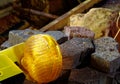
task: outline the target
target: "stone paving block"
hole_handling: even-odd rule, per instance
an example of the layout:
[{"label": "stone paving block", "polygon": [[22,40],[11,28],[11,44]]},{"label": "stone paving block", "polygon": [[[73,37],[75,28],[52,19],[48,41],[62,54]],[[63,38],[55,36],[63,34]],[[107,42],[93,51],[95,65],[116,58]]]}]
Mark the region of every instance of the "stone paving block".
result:
[{"label": "stone paving block", "polygon": [[44,33],[37,30],[26,29],[24,30],[13,30],[9,32],[9,37],[8,41],[9,41],[11,45],[13,45],[23,42],[29,37],[32,35],[39,34],[40,34]]},{"label": "stone paving block", "polygon": [[101,71],[111,73],[116,72],[116,71],[120,66],[120,54],[118,50],[118,44],[113,38],[109,37],[103,37],[99,39],[97,39],[94,41],[95,47],[95,53],[92,54],[91,59],[91,65],[95,68]]},{"label": "stone paving block", "polygon": [[63,42],[67,41],[67,37],[63,32],[59,31],[48,31],[44,33],[47,34],[48,34],[55,38],[56,41],[60,44],[65,43]]},{"label": "stone paving block", "polygon": [[[74,63],[72,64],[70,64],[63,67],[64,68],[69,67],[67,66],[72,66],[68,68],[73,68],[71,67],[75,68],[79,68],[83,66],[85,66],[89,64],[90,64],[91,53],[95,52],[94,51],[94,46],[91,39],[87,38],[74,38],[70,40],[69,40],[62,44],[60,46],[63,58],[63,64],[65,64],[70,61],[70,63]],[[67,61],[64,61],[65,58]]]},{"label": "stone paving block", "polygon": [[0,46],[2,50],[7,48],[11,46],[12,45],[8,42],[10,41],[6,41],[2,44],[0,45],[2,46]]},{"label": "stone paving block", "polygon": [[108,76],[107,74],[99,72],[98,71],[88,67],[84,67],[86,68],[78,69],[72,69],[71,72],[69,79],[69,83],[67,84],[73,84],[71,83],[76,84],[113,84],[113,78]]}]

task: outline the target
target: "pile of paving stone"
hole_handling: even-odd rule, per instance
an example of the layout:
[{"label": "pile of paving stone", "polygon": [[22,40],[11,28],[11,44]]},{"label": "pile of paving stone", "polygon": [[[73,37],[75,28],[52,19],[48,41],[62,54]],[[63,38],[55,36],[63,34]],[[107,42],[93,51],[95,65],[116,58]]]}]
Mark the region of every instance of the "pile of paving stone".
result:
[{"label": "pile of paving stone", "polygon": [[[63,67],[62,72],[59,78],[49,84],[120,84],[120,74],[119,70],[120,66],[120,54],[118,50],[119,44],[111,37],[102,37],[98,39],[89,38],[82,36],[84,37],[80,37],[80,36],[81,32],[78,32],[79,36],[79,37],[75,36],[69,39],[69,35],[67,36],[64,32],[60,31],[53,31],[41,32],[37,30],[25,29],[27,30],[13,30],[9,32],[9,38],[6,42],[1,45],[1,49],[4,49],[9,47],[20,43],[23,42],[32,35],[39,34],[48,34],[52,36],[57,41],[60,46],[61,51],[63,58]],[[27,84],[26,81],[25,84]],[[36,83],[31,83],[34,84]]]}]

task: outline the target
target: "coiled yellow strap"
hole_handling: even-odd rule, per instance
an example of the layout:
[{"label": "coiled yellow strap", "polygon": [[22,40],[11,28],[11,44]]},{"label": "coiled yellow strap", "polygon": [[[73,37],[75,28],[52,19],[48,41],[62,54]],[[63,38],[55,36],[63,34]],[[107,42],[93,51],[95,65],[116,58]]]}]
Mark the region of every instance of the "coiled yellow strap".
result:
[{"label": "coiled yellow strap", "polygon": [[21,64],[23,67],[27,72],[32,80],[37,82],[38,83],[47,83],[52,81],[58,78],[61,72],[62,68],[62,57],[59,46],[55,40],[50,36],[49,35],[37,34],[39,35],[34,35],[29,38],[28,39],[25,43],[24,52],[24,56],[21,61]]}]

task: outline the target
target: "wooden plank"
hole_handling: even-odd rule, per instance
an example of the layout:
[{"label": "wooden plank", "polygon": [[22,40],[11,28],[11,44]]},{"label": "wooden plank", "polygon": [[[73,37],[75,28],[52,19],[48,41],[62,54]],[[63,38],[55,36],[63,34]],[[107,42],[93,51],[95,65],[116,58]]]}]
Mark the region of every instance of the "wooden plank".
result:
[{"label": "wooden plank", "polygon": [[40,31],[54,30],[61,29],[66,25],[70,16],[76,13],[80,13],[85,11],[85,10],[90,8],[91,7],[95,4],[103,0],[86,0],[71,10],[64,14],[58,18],[51,22],[47,25],[41,28]]}]

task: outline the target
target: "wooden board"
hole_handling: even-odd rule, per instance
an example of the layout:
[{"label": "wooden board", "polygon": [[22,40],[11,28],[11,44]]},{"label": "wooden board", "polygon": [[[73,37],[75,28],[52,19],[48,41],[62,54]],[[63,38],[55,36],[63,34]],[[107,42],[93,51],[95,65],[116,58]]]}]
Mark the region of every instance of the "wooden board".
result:
[{"label": "wooden board", "polygon": [[91,7],[95,4],[99,3],[99,2],[103,0],[85,0],[85,1],[81,3],[77,6],[69,11],[58,18],[51,22],[47,25],[41,28],[40,31],[54,30],[62,29],[65,25],[67,25],[68,20],[70,16],[76,13],[80,13],[85,11],[85,10],[90,8]]}]

